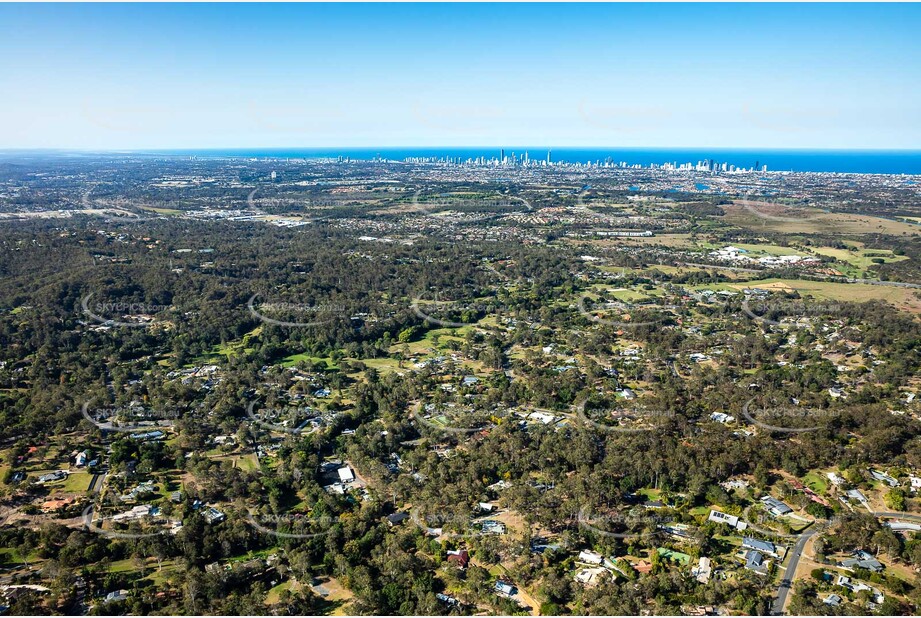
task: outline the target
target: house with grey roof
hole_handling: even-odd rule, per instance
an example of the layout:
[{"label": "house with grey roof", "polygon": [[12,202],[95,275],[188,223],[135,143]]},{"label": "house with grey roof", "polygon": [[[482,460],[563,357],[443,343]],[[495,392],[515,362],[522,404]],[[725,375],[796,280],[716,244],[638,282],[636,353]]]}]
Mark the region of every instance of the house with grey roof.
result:
[{"label": "house with grey roof", "polygon": [[835,607],[839,606],[843,600],[842,597],[836,594],[831,594],[823,600],[823,603],[830,606]]},{"label": "house with grey roof", "polygon": [[764,541],[750,537],[744,537],[743,540],[742,547],[745,549],[753,550],[776,557],[780,557],[780,551],[774,544],[768,541]]},{"label": "house with grey roof", "polygon": [[756,550],[749,550],[745,556],[745,568],[762,575],[767,575],[767,564],[764,555],[760,552]]},{"label": "house with grey roof", "polygon": [[776,499],[771,496],[763,496],[760,500],[767,510],[773,515],[779,517],[792,512],[792,508],[779,500]]},{"label": "house with grey roof", "polygon": [[883,472],[872,469],[869,469],[868,471],[871,477],[875,480],[880,481],[885,483],[891,487],[898,487],[899,483],[896,479],[887,474]]}]

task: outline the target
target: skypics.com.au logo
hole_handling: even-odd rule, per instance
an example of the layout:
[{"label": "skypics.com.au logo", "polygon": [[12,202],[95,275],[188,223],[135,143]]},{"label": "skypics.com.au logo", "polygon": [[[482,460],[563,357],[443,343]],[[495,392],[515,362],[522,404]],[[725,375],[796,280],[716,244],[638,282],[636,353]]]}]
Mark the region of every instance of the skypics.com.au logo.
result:
[{"label": "skypics.com.au logo", "polygon": [[597,431],[613,433],[636,433],[661,430],[668,422],[676,417],[675,412],[661,409],[654,409],[641,406],[627,406],[620,408],[612,408],[595,409],[585,400],[576,405],[576,417],[585,426]]},{"label": "skypics.com.au logo", "polygon": [[[513,284],[512,279],[485,260],[480,266],[498,280],[488,294],[478,288],[471,288],[448,292],[437,290],[432,293],[414,293],[410,299],[410,308],[415,315],[430,324],[448,328],[460,328],[477,324],[485,317],[492,316],[509,315],[518,309],[510,303],[509,295]],[[489,328],[495,325],[477,325]]]},{"label": "skypics.com.au logo", "polygon": [[762,406],[754,403],[756,399],[752,398],[743,405],[742,416],[749,422],[769,432],[782,433],[805,433],[817,431],[826,427],[841,414],[838,410],[795,406]]},{"label": "skypics.com.au logo", "polygon": [[339,521],[337,517],[327,516],[314,516],[300,513],[278,514],[269,514],[259,513],[249,510],[246,516],[247,523],[263,534],[274,536],[281,539],[295,539],[300,540],[317,538],[328,535]]},{"label": "skypics.com.au logo", "polygon": [[660,516],[646,512],[642,513],[626,513],[616,512],[594,513],[587,507],[582,507],[578,513],[577,518],[579,527],[593,534],[621,540],[633,540],[650,537],[662,533],[670,534],[682,537],[691,537],[694,530],[691,526],[679,523],[674,517]]},{"label": "skypics.com.au logo", "polygon": [[821,218],[825,213],[795,198],[784,198],[772,193],[766,193],[755,188],[742,193],[741,198],[735,201],[747,212],[761,219],[764,223],[787,224],[801,224],[815,221]]},{"label": "skypics.com.au logo", "polygon": [[810,300],[797,299],[753,298],[746,297],[741,304],[741,311],[751,319],[763,325],[784,328],[808,328],[816,319],[840,319],[845,309],[843,305],[839,304],[814,302]]},{"label": "skypics.com.au logo", "polygon": [[[632,328],[662,324],[675,319],[674,313],[682,308],[678,305],[662,304],[639,304],[626,300],[619,299],[602,303],[599,307],[595,305],[596,301],[592,299],[593,294],[586,292],[580,295],[576,303],[579,313],[592,322],[621,329]],[[587,300],[592,303],[590,307],[585,306]],[[622,289],[614,292],[626,292],[630,290]]]},{"label": "skypics.com.au logo", "polygon": [[343,304],[327,303],[314,304],[308,303],[294,303],[281,301],[271,302],[257,302],[261,295],[257,293],[251,296],[247,303],[250,314],[255,318],[267,324],[282,327],[292,328],[315,327],[330,323],[347,312],[347,308]]},{"label": "skypics.com.au logo", "polygon": [[511,214],[534,212],[533,206],[526,198],[509,194],[443,193],[424,195],[418,190],[412,197],[410,212],[443,221],[453,221],[469,223],[477,223]]},{"label": "skypics.com.au logo", "polygon": [[490,425],[489,414],[481,411],[473,411],[453,404],[441,405],[418,403],[410,413],[410,417],[419,424],[433,431],[456,436],[475,433],[487,429]]},{"label": "skypics.com.au logo", "polygon": [[311,431],[323,422],[320,410],[307,406],[256,407],[257,402],[251,402],[247,405],[246,412],[250,421],[273,432],[296,435]]},{"label": "skypics.com.au logo", "polygon": [[126,433],[142,432],[171,427],[183,414],[178,410],[164,410],[147,407],[137,401],[124,406],[99,406],[93,407],[93,400],[87,400],[81,408],[83,418],[103,431]]},{"label": "skypics.com.au logo", "polygon": [[102,300],[98,298],[94,301],[95,292],[91,292],[81,299],[82,314],[104,326],[111,327],[145,328],[156,322],[154,315],[170,310],[171,305],[159,304],[126,300],[120,300],[110,299]]}]

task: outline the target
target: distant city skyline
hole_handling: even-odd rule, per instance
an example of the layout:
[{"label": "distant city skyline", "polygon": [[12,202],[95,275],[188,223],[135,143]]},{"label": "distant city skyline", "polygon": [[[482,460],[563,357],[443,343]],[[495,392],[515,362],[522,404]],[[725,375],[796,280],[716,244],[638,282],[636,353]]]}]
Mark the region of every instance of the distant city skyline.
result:
[{"label": "distant city skyline", "polygon": [[909,4],[642,4],[186,5],[0,5],[0,52],[6,60],[0,68],[0,148],[112,150],[266,148],[501,148],[503,144],[548,144],[551,148],[798,149],[916,150],[921,148],[921,6]]}]

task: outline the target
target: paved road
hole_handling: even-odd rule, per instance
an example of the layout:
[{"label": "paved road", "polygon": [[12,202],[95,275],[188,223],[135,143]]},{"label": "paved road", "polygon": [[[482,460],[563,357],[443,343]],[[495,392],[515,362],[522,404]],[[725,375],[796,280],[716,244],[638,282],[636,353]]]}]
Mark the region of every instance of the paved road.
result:
[{"label": "paved road", "polygon": [[921,522],[921,515],[901,512],[870,512],[878,518],[888,518],[906,520],[917,522]]},{"label": "paved road", "polygon": [[98,493],[101,489],[107,472],[100,472],[95,474],[94,474],[91,480],[87,492],[93,494]]},{"label": "paved road", "polygon": [[[792,587],[792,581],[795,576],[798,563],[810,538],[820,531],[820,529],[813,529],[800,538],[791,551],[790,559],[772,605],[770,614],[777,616],[783,615],[783,611],[789,593]],[[871,512],[876,518],[889,518],[921,522],[921,515],[896,512]]]},{"label": "paved road", "polygon": [[804,534],[797,542],[791,552],[790,558],[779,587],[777,595],[773,601],[770,614],[778,616],[783,615],[783,611],[787,597],[791,589],[793,579],[795,575],[799,560],[810,538],[816,534],[819,530],[815,529]]}]

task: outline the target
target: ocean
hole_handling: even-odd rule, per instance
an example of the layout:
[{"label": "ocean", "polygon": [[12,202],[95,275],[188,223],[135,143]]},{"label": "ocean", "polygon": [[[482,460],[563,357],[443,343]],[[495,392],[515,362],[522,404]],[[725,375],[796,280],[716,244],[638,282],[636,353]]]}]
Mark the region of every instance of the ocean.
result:
[{"label": "ocean", "polygon": [[[921,150],[808,150],[740,149],[576,148],[551,148],[552,160],[558,162],[582,163],[608,160],[647,166],[651,164],[695,162],[708,159],[745,168],[767,165],[770,171],[824,172],[921,175]],[[341,156],[361,160],[369,160],[379,157],[392,160],[403,160],[409,157],[447,157],[464,159],[481,157],[492,158],[500,156],[500,147],[464,148],[415,148],[411,147],[367,148],[329,148],[257,148],[154,151],[149,154],[169,154],[208,157],[280,158],[334,158]],[[546,160],[548,147],[503,147],[505,155],[510,157],[513,153],[520,158],[527,152],[531,159]]]}]

